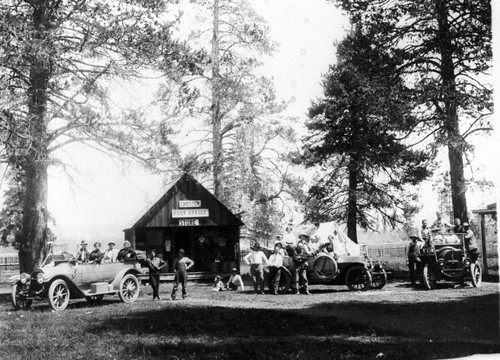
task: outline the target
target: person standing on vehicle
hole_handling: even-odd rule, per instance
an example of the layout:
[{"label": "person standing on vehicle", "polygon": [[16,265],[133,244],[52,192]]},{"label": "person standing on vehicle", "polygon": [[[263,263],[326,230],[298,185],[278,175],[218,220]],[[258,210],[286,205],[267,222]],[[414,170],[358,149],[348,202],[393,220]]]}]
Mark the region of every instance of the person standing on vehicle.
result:
[{"label": "person standing on vehicle", "polygon": [[429,229],[427,220],[423,219],[425,220],[422,220],[422,227],[419,234],[420,240],[424,242],[424,246],[429,247],[429,248],[433,245],[432,242],[430,229]]},{"label": "person standing on vehicle", "polygon": [[89,257],[89,261],[91,262],[100,263],[104,255],[105,254],[101,252],[101,243],[99,242],[95,242],[94,245],[94,250],[90,253]]},{"label": "person standing on vehicle", "polygon": [[138,259],[135,251],[131,248],[131,244],[129,241],[125,240],[123,243],[123,249],[121,249],[118,253],[116,260],[121,262]]},{"label": "person standing on vehicle", "polygon": [[455,218],[454,221],[453,232],[456,233],[464,233],[464,228],[462,226],[460,218]]},{"label": "person standing on vehicle", "polygon": [[176,299],[176,294],[179,284],[182,284],[182,298],[185,299],[187,298],[187,291],[186,291],[188,276],[187,272],[190,268],[194,266],[194,261],[184,255],[185,253],[183,249],[179,249],[178,255],[174,261],[173,266],[174,272],[175,274],[174,279],[174,283],[171,295],[171,299],[174,300]]},{"label": "person standing on vehicle", "polygon": [[156,256],[156,250],[152,249],[150,252],[150,256],[147,260],[147,264],[149,271],[149,282],[153,290],[153,301],[162,299],[159,297],[160,275],[160,271],[166,264],[166,262]]},{"label": "person standing on vehicle", "polygon": [[80,248],[77,252],[75,256],[77,262],[80,263],[85,263],[89,261],[89,258],[90,254],[87,248],[88,243],[84,240],[82,240],[80,244]]},{"label": "person standing on vehicle", "polygon": [[408,246],[406,250],[407,256],[407,261],[409,270],[411,285],[414,286],[416,285],[416,275],[420,276],[421,270],[421,261],[419,257],[421,247],[423,246],[423,242],[415,235],[410,236],[411,241]]},{"label": "person standing on vehicle", "polygon": [[269,265],[268,260],[266,256],[262,250],[259,242],[256,242],[252,248],[251,246],[251,252],[244,257],[244,262],[250,266],[250,273],[253,281],[255,293],[260,294],[264,294],[264,265]]},{"label": "person standing on vehicle", "polygon": [[108,248],[104,253],[103,260],[102,258],[102,263],[115,262],[117,258],[118,252],[114,247],[115,247],[115,243],[114,241],[110,241],[108,244]]},{"label": "person standing on vehicle", "polygon": [[272,255],[271,254],[268,261],[269,263],[268,271],[269,277],[269,281],[268,286],[271,294],[277,295],[280,281],[281,277],[281,268],[283,265],[283,257],[280,252],[282,249],[281,243],[277,242],[274,247],[274,251]]},{"label": "person standing on vehicle", "polygon": [[442,216],[440,212],[436,212],[436,219],[433,223],[431,229],[437,231],[438,233],[442,233],[446,232],[450,227],[451,229],[451,225],[444,221],[443,222]]},{"label": "person standing on vehicle", "polygon": [[464,237],[465,248],[468,256],[471,260],[473,262],[477,261],[478,255],[478,246],[476,238],[473,232],[470,228],[470,226],[466,221],[463,225],[464,231],[465,232]]}]

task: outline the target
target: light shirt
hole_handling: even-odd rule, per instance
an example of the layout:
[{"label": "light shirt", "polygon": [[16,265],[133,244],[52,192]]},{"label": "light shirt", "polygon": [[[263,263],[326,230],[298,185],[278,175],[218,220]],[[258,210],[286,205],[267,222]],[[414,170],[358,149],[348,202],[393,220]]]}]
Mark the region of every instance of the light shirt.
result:
[{"label": "light shirt", "polygon": [[269,261],[268,261],[270,266],[281,267],[283,264],[283,257],[282,255],[278,253],[279,254],[273,254],[269,257]]},{"label": "light shirt", "polygon": [[241,287],[242,292],[243,291],[245,290],[244,285],[244,284],[240,275],[238,274],[234,274],[236,275],[231,275],[227,283],[227,286],[229,286],[229,284],[234,284]]},{"label": "light shirt", "polygon": [[184,256],[180,259],[176,258],[173,265],[174,271],[186,271],[190,269],[194,264],[194,261],[189,258]]},{"label": "light shirt", "polygon": [[102,261],[103,262],[116,262],[117,257],[118,253],[118,250],[114,249],[115,248],[111,249],[108,248],[104,253],[104,255]]},{"label": "light shirt", "polygon": [[251,252],[244,257],[244,260],[247,265],[259,265],[268,264],[268,260],[266,256],[263,251],[259,250],[252,250]]}]

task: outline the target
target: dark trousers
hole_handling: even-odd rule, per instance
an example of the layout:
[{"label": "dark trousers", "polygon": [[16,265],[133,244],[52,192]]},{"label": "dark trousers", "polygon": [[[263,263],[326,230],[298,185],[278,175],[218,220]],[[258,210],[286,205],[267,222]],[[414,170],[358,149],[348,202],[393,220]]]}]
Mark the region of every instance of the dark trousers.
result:
[{"label": "dark trousers", "polygon": [[158,272],[152,272],[154,273],[149,273],[149,281],[151,286],[153,290],[153,299],[158,298],[159,298],[159,293],[160,277],[160,273]]},{"label": "dark trousers", "polygon": [[252,278],[254,286],[254,290],[257,292],[263,292],[264,290],[264,275],[263,266],[260,264],[251,264],[250,269],[250,271]]},{"label": "dark trousers", "polygon": [[422,270],[421,262],[417,260],[419,259],[413,258],[408,258],[408,263],[410,276],[410,280],[412,285],[415,285],[417,276],[420,277]]},{"label": "dark trousers", "polygon": [[307,292],[308,291],[308,287],[307,270],[308,264],[309,263],[306,262],[302,263],[294,263],[292,274],[292,290],[295,292],[299,291],[300,288]]},{"label": "dark trousers", "polygon": [[276,294],[278,290],[281,277],[281,270],[279,267],[273,266],[269,266],[268,269],[268,286],[271,293]]},{"label": "dark trousers", "polygon": [[172,292],[172,296],[175,297],[176,292],[178,288],[179,284],[182,284],[182,294],[184,298],[186,296],[187,276],[187,271],[177,271],[175,274],[174,280],[174,284]]}]

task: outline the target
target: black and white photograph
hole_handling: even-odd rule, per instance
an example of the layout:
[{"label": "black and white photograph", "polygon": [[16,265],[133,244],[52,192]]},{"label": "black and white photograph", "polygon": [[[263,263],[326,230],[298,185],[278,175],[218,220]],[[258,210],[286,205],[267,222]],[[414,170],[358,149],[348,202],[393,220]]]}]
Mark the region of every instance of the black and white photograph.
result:
[{"label": "black and white photograph", "polygon": [[500,291],[497,207],[500,173],[500,145],[493,104],[499,103],[500,3],[490,0],[0,0],[0,360],[179,360],[450,359],[487,360],[500,359]]}]

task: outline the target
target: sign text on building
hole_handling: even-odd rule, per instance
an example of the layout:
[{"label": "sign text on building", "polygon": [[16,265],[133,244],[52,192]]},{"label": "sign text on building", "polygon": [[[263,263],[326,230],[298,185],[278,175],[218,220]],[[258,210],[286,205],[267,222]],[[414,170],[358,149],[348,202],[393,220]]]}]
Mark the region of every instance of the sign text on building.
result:
[{"label": "sign text on building", "polygon": [[189,218],[204,217],[208,217],[209,215],[209,210],[207,209],[173,209],[172,212],[172,218]]},{"label": "sign text on building", "polygon": [[197,219],[179,219],[179,226],[199,226],[199,220]]},{"label": "sign text on building", "polygon": [[201,200],[179,200],[179,207],[182,208],[192,208],[201,207]]}]

